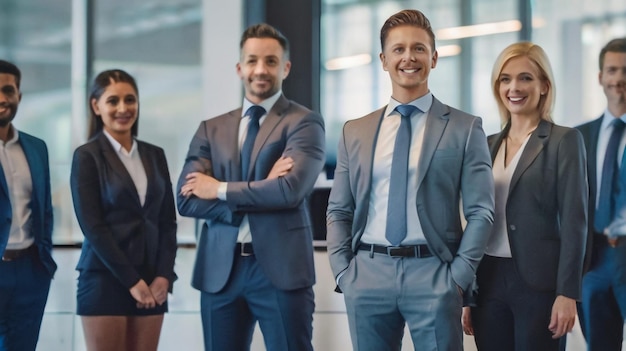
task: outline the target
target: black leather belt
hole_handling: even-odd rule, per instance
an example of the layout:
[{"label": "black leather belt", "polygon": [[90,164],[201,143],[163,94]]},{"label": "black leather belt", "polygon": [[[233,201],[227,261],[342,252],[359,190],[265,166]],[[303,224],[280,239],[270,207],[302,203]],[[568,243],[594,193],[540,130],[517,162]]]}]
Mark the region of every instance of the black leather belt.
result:
[{"label": "black leather belt", "polygon": [[384,246],[369,244],[361,244],[358,246],[358,250],[367,251],[378,253],[385,254],[391,257],[412,257],[423,258],[432,257],[433,255],[430,250],[426,244],[407,246],[400,246],[396,247],[392,246]]},{"label": "black leather belt", "polygon": [[237,243],[235,253],[238,256],[245,256],[243,257],[255,255],[254,254],[254,252],[253,248],[252,243]]},{"label": "black leather belt", "polygon": [[10,249],[5,250],[3,255],[2,257],[2,261],[13,261],[26,256],[30,254],[35,253],[37,250],[37,246],[34,244],[24,249],[12,250],[8,250]]}]

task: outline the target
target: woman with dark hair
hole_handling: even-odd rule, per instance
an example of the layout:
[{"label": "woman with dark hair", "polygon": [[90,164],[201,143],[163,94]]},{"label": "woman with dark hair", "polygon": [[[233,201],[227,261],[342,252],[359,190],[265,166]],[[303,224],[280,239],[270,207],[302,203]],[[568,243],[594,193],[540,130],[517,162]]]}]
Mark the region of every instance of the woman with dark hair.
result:
[{"label": "woman with dark hair", "polygon": [[71,188],[76,216],[85,237],[78,265],[77,313],[81,318],[88,350],[156,350],[164,315],[168,308],[166,295],[171,291],[176,276],[173,269],[176,251],[176,215],[171,181],[164,152],[161,148],[136,139],[139,113],[138,87],[132,76],[121,70],[107,70],[96,76],[89,98],[91,116],[88,142],[76,149],[72,162],[71,177]]}]

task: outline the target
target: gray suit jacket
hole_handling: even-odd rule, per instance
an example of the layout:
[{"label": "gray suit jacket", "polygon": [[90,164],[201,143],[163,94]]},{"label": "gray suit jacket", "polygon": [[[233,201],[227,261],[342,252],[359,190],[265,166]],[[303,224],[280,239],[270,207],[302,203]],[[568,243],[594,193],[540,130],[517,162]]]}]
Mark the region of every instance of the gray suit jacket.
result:
[{"label": "gray suit jacket", "polygon": [[[562,295],[575,299],[580,299],[581,293],[583,262],[587,232],[587,205],[588,195],[586,153],[581,134],[575,129],[555,125],[543,119],[529,139],[512,176],[506,207],[507,232],[514,261],[521,276],[530,287],[539,291],[556,291],[556,295]],[[508,134],[508,125],[503,131],[488,138],[491,153],[494,160],[502,142]]]},{"label": "gray suit jacket", "polygon": [[[256,259],[272,283],[279,289],[290,290],[312,286],[315,281],[312,240],[312,227],[305,198],[310,194],[325,162],[324,148],[325,140],[323,118],[318,114],[281,96],[268,113],[257,135],[251,157],[250,172],[254,172],[254,181],[241,181],[240,151],[238,145],[238,131],[242,112],[241,108],[202,122],[191,142],[186,161],[178,182],[178,209],[181,215],[205,220],[197,245],[197,255],[191,284],[197,289],[208,292],[216,292],[222,289],[228,280],[232,267],[239,224],[244,214],[248,215]],[[195,171],[202,172],[228,184],[226,200],[203,200],[194,196],[186,197],[180,195],[180,188],[185,182],[185,175]],[[294,167],[286,176],[271,180],[265,180],[275,162],[283,155],[293,157]]]},{"label": "gray suit jacket", "polygon": [[[480,118],[472,116],[443,104],[434,98],[426,122],[422,151],[418,167],[418,190],[416,200],[418,214],[429,248],[444,262],[449,263],[451,273],[456,284],[465,290],[473,281],[475,271],[482,256],[492,226],[494,213],[494,190],[490,157]],[[378,130],[383,117],[384,108],[358,119],[349,121],[345,125],[338,149],[334,183],[330,195],[327,216],[327,241],[331,267],[335,276],[347,268],[356,251],[366,224],[372,177],[373,159]],[[459,204],[462,196],[463,210],[467,223],[466,230],[462,229]]]}]

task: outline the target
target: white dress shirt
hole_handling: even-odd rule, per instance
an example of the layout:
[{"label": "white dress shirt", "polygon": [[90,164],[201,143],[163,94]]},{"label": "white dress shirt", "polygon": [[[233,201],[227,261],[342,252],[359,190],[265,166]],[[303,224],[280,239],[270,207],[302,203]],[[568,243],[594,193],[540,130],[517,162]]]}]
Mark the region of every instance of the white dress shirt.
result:
[{"label": "white dress shirt", "polygon": [[505,168],[506,146],[506,139],[502,142],[494,160],[492,170],[494,178],[495,192],[495,210],[494,221],[490,237],[484,254],[497,257],[511,258],[512,257],[506,222],[506,209],[510,186],[513,174],[530,137],[530,133],[523,142],[519,149]]},{"label": "white dress shirt", "polygon": [[31,215],[32,213],[30,204],[32,196],[32,181],[30,169],[24,152],[18,140],[19,136],[17,129],[12,126],[13,132],[13,137],[5,143],[0,140],[0,161],[8,187],[10,201],[12,205],[12,219],[8,242],[6,248],[8,250],[16,250],[28,248],[34,243],[34,236],[31,231]]},{"label": "white dress shirt", "polygon": [[138,193],[141,205],[144,206],[147,190],[147,176],[137,147],[137,143],[133,138],[131,150],[129,152],[105,130],[102,130],[108,139],[116,152],[117,155],[127,170],[131,177]]},{"label": "white dress shirt", "polygon": [[[391,245],[385,236],[391,166],[396,135],[401,121],[401,116],[395,109],[400,103],[392,98],[386,108],[375,145],[371,189],[368,207],[368,219],[360,242],[387,246]],[[417,213],[416,202],[417,190],[417,168],[421,154],[426,120],[434,98],[430,92],[425,95],[409,103],[419,108],[410,117],[412,129],[407,185],[407,234],[401,245],[425,244],[426,240]]]}]

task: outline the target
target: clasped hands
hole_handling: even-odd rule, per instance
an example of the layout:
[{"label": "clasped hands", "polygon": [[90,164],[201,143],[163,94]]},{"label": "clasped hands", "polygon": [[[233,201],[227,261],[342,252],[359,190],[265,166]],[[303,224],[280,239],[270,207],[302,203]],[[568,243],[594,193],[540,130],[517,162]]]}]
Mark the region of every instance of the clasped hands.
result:
[{"label": "clasped hands", "polygon": [[157,305],[161,305],[166,302],[169,285],[169,281],[163,277],[156,277],[150,285],[148,286],[146,282],[142,279],[129,289],[132,296],[136,301],[137,308],[148,309],[156,307]]},{"label": "clasped hands", "polygon": [[[180,194],[187,197],[193,195],[201,199],[212,200],[217,198],[220,181],[219,181],[213,177],[200,172],[191,172],[185,177],[186,183],[181,187]],[[293,168],[294,162],[291,157],[282,157],[275,162],[266,179],[274,179],[286,175]]]}]

